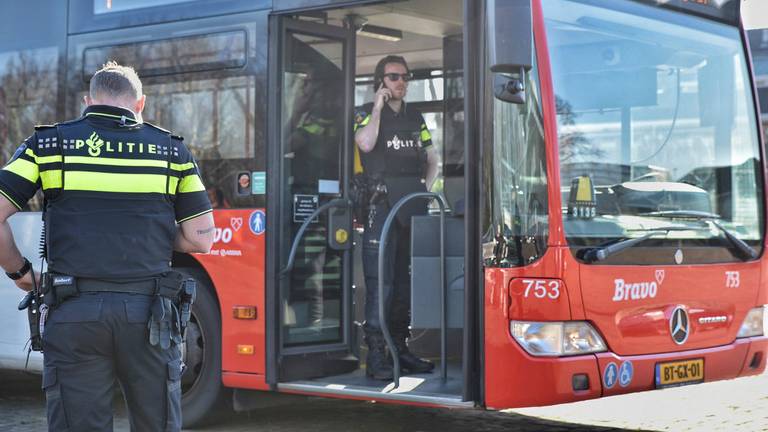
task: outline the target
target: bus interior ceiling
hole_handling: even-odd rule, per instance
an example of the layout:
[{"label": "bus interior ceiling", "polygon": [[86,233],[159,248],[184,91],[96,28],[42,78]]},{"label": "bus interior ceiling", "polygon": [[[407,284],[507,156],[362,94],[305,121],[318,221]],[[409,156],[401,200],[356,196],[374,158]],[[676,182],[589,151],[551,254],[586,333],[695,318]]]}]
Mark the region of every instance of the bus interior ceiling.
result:
[{"label": "bus interior ceiling", "polygon": [[[431,205],[430,215],[415,218],[413,222],[411,270],[412,298],[410,349],[416,354],[436,361],[436,369],[431,373],[404,377],[397,392],[425,396],[461,396],[463,384],[462,374],[464,227],[460,208],[464,193],[463,168],[456,168],[463,159],[464,139],[463,124],[462,47],[464,17],[462,0],[409,0],[327,10],[318,13],[298,14],[293,18],[337,26],[345,26],[351,22],[357,27],[371,25],[393,31],[388,40],[357,31],[356,44],[354,106],[360,106],[373,100],[373,74],[378,61],[388,55],[399,55],[405,58],[414,77],[408,88],[407,103],[422,113],[432,136],[435,147],[441,156],[440,173],[433,191],[442,192],[446,199],[449,212],[446,225],[446,278],[448,310],[448,380],[443,383],[440,377],[440,263],[438,206]],[[388,393],[391,383],[366,378],[363,363],[366,352],[361,325],[364,321],[365,283],[362,264],[362,229],[354,232],[355,248],[353,256],[353,319],[356,329],[356,344],[362,367],[353,372],[293,382],[308,385],[325,386],[329,384],[342,385],[346,388]],[[341,64],[341,52],[319,40],[308,44],[335,64]],[[451,167],[446,171],[446,156]]]}]

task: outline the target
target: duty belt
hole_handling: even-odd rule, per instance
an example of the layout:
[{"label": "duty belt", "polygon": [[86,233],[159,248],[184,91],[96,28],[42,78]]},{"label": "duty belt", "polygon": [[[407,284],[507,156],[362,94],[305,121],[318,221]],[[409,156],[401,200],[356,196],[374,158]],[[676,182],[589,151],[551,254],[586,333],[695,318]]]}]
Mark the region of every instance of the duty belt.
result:
[{"label": "duty belt", "polygon": [[97,279],[93,279],[77,278],[77,290],[80,292],[111,292],[128,293],[148,295],[153,295],[157,292],[158,286],[158,279],[145,280],[141,281],[123,282],[106,281]]}]

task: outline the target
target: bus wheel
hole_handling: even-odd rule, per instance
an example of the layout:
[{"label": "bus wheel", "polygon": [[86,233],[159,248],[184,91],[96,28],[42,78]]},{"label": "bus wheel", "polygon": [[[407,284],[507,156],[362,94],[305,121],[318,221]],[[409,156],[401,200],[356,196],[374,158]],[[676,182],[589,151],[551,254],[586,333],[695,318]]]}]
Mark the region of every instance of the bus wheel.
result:
[{"label": "bus wheel", "polygon": [[209,287],[204,278],[190,272],[181,270],[187,276],[195,277],[197,281],[197,297],[192,309],[191,316],[186,333],[186,339],[182,346],[182,359],[186,366],[182,379],[182,412],[183,428],[192,427],[214,422],[222,411],[227,407],[226,390],[221,383],[221,326],[219,308],[211,287]]}]

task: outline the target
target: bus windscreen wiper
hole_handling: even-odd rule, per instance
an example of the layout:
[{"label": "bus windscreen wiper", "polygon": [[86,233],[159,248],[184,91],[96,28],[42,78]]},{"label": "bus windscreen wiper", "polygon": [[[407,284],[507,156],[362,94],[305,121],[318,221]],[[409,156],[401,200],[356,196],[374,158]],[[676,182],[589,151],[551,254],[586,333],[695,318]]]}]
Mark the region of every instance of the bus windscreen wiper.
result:
[{"label": "bus windscreen wiper", "polygon": [[605,246],[599,246],[585,249],[581,254],[581,258],[588,263],[592,263],[598,261],[602,261],[615,254],[632,247],[656,235],[662,234],[666,234],[671,231],[684,231],[699,230],[702,228],[695,228],[680,226],[667,226],[669,227],[654,228],[639,237],[627,238],[614,243],[611,243]]},{"label": "bus windscreen wiper", "polygon": [[757,259],[758,255],[756,251],[745,242],[739,238],[729,230],[720,224],[717,220],[720,219],[720,215],[708,212],[698,211],[673,210],[669,211],[661,211],[644,213],[640,216],[664,217],[669,218],[692,219],[699,220],[710,223],[723,233],[725,237],[738,251],[736,255],[744,261]]}]

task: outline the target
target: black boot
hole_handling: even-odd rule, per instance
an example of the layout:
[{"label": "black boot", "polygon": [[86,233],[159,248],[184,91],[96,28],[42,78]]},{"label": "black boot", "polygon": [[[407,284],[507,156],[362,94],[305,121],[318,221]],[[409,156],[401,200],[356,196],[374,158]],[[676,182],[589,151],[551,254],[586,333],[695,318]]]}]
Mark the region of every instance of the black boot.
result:
[{"label": "black boot", "polygon": [[385,340],[381,334],[369,333],[365,335],[365,340],[368,346],[368,352],[366,360],[366,375],[377,380],[393,380],[393,374],[392,360],[388,354]]},{"label": "black boot", "polygon": [[426,373],[432,371],[434,368],[434,364],[430,361],[420,358],[411,353],[406,343],[406,342],[409,333],[393,334],[394,343],[397,349],[401,368],[405,373]]}]

